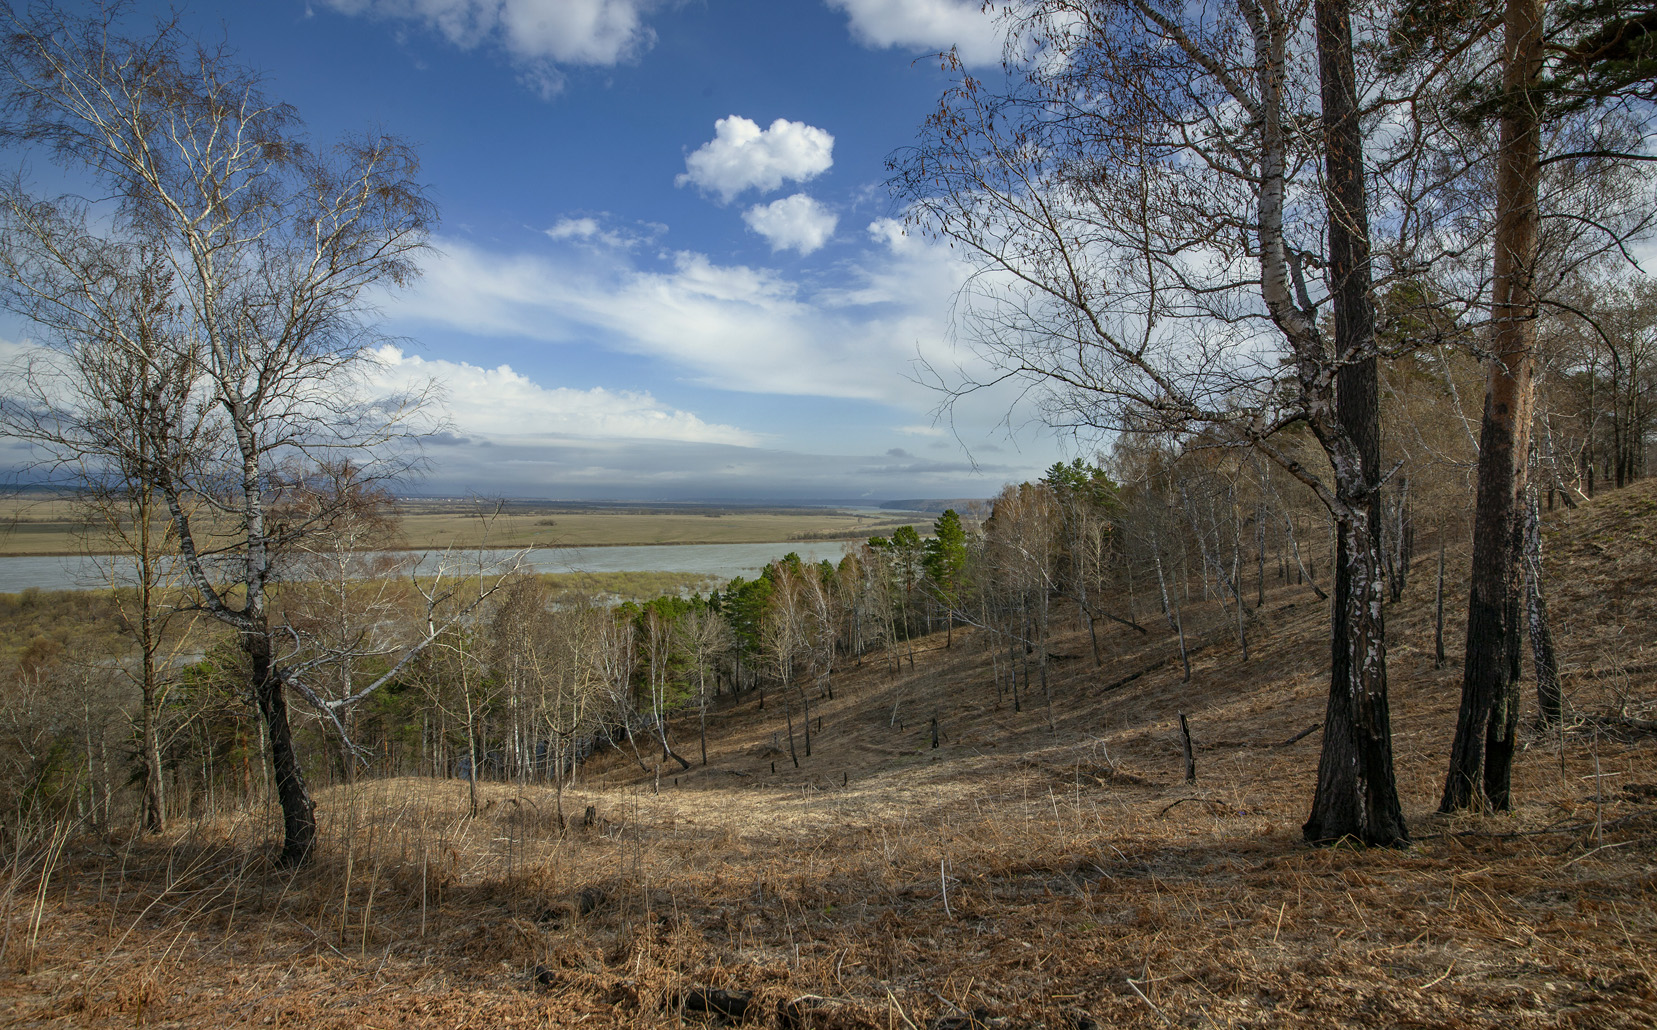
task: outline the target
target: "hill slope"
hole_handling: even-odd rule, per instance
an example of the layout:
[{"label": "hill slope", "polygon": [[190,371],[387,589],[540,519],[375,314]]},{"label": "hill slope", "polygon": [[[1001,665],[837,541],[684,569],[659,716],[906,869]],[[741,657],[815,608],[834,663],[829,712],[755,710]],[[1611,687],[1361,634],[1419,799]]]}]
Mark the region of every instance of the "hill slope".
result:
[{"label": "hill slope", "polygon": [[[1558,516],[1548,540],[1550,588],[1572,720],[1564,732],[1524,729],[1512,815],[1435,815],[1459,694],[1459,648],[1434,668],[1432,558],[1419,562],[1404,599],[1387,610],[1398,779],[1416,845],[1398,852],[1308,848],[1299,842],[1318,757],[1319,733],[1292,739],[1323,717],[1327,607],[1304,587],[1270,589],[1250,626],[1246,663],[1229,618],[1193,597],[1187,631],[1196,649],[1186,683],[1172,632],[1139,603],[1143,632],[1101,627],[1101,664],[1078,626],[1057,634],[1047,692],[1033,675],[1015,707],[974,632],[924,639],[896,671],[877,659],[836,673],[833,699],[810,697],[811,755],[806,755],[799,697],[742,695],[717,714],[705,766],[644,771],[630,753],[593,762],[561,800],[545,786],[480,785],[482,812],[469,819],[463,783],[415,780],[368,782],[323,797],[327,852],[296,878],[265,867],[270,812],[244,814],[65,860],[40,896],[39,945],[22,950],[39,877],[8,875],[9,961],[24,973],[0,984],[15,1021],[95,1026],[302,1023],[309,1026],[672,1025],[739,1011],[754,1026],[940,1026],[1651,1026],[1657,1019],[1657,986],[1647,941],[1657,939],[1657,752],[1653,734],[1657,489],[1642,484]],[[1446,639],[1460,638],[1465,574],[1452,560]],[[1195,737],[1197,780],[1185,784],[1176,725],[1183,712]],[[696,756],[695,723],[673,725],[679,750]],[[555,810],[590,814],[560,835]]]}]

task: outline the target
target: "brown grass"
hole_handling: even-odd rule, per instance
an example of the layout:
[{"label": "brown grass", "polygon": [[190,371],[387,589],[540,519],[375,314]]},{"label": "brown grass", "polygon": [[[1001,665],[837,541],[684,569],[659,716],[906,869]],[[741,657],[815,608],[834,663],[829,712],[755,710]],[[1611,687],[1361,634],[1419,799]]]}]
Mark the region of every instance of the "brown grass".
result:
[{"label": "brown grass", "polygon": [[[1650,1027],[1656,1020],[1657,759],[1650,734],[1574,720],[1564,733],[1525,729],[1511,815],[1435,815],[1458,696],[1459,667],[1433,669],[1429,559],[1388,621],[1398,777],[1416,844],[1400,851],[1305,847],[1298,833],[1309,804],[1320,736],[1273,748],[1322,717],[1327,613],[1308,591],[1270,591],[1251,629],[1251,661],[1242,663],[1224,617],[1193,603],[1194,678],[1183,684],[1167,629],[1105,633],[1106,663],[1095,668],[1084,632],[1068,629],[1057,638],[1051,708],[1034,686],[1019,713],[998,696],[972,634],[929,638],[897,674],[877,659],[837,673],[834,700],[812,699],[813,753],[795,771],[788,757],[781,695],[744,696],[721,711],[705,769],[643,776],[629,753],[592,762],[563,803],[573,822],[560,832],[552,790],[540,785],[481,784],[484,811],[469,819],[464,783],[415,779],[369,782],[323,792],[323,853],[298,875],[270,868],[275,814],[267,809],[183,826],[165,837],[69,842],[41,889],[44,856],[9,871],[0,892],[8,934],[0,1008],[9,1025],[402,1027],[680,1025],[711,988],[751,992],[750,1025],[905,1027],[968,1025],[1077,1027],[1080,1016],[1110,1027]],[[1617,588],[1657,571],[1650,521],[1619,531],[1614,507],[1657,495],[1626,491],[1564,520],[1551,545],[1555,605],[1574,711],[1650,718],[1651,590]],[[1184,711],[1198,743],[1198,781],[1184,784],[1174,725]],[[1616,563],[1582,556],[1604,532]],[[695,752],[694,723],[676,727],[681,751]],[[934,713],[944,740],[929,747]]]}]

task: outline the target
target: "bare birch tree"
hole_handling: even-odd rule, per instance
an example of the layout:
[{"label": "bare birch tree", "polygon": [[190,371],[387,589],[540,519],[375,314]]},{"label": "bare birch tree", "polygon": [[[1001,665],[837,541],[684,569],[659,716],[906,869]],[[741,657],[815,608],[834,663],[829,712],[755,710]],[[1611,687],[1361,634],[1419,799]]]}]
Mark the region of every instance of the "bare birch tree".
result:
[{"label": "bare birch tree", "polygon": [[[1009,380],[1034,390],[1052,424],[1079,429],[1119,428],[1129,415],[1145,427],[1183,432],[1198,424],[1263,451],[1310,489],[1337,520],[1342,550],[1327,727],[1308,839],[1395,843],[1408,839],[1393,776],[1375,510],[1380,478],[1373,431],[1373,334],[1363,170],[1349,32],[1337,10],[1329,24],[1314,25],[1311,3],[1262,0],[1180,5],[1141,0],[1089,3],[1047,0],[1022,22],[1019,74],[1000,95],[968,76],[944,101],[916,148],[895,158],[893,186],[921,226],[964,247],[981,269],[963,295],[960,326],[986,371],[942,384],[955,398]],[[1311,434],[1327,462],[1327,471],[1301,462],[1278,438],[1295,430]],[[1333,334],[1321,316],[1329,305],[1337,310]]]},{"label": "bare birch tree", "polygon": [[[271,519],[273,509],[320,464],[350,458],[370,481],[381,481],[407,470],[419,397],[374,398],[360,376],[373,335],[364,301],[368,290],[410,280],[435,215],[418,182],[416,155],[403,141],[380,135],[348,140],[322,153],[310,148],[294,110],[266,96],[257,76],[238,66],[225,51],[196,44],[167,22],[147,36],[127,38],[114,15],[84,17],[43,5],[22,14],[5,9],[7,35],[0,59],[7,102],[0,139],[48,155],[110,198],[78,226],[105,225],[108,238],[161,264],[158,300],[174,321],[154,373],[202,405],[203,425],[186,446],[157,456],[152,481],[168,512],[195,607],[233,629],[249,664],[249,688],[264,721],[284,820],[283,862],[303,862],[316,842],[316,818],[289,726],[286,691],[295,686],[332,718],[341,709],[304,689],[302,664],[293,662],[291,635],[274,622],[268,589],[281,575],[282,555],[307,533],[328,524],[339,511],[325,506],[292,523]],[[36,236],[41,252],[55,258],[50,239]]]},{"label": "bare birch tree", "polygon": [[0,371],[0,430],[34,446],[39,469],[53,479],[73,481],[93,520],[103,527],[99,548],[115,547],[119,555],[99,558],[114,587],[131,587],[134,595],[114,594],[139,655],[133,679],[139,690],[138,744],[144,776],[144,822],[155,833],[164,827],[166,807],[159,724],[168,689],[166,627],[178,598],[177,548],[157,491],[158,475],[170,458],[193,447],[204,426],[202,405],[191,393],[195,355],[177,343],[183,329],[168,303],[170,271],[151,247],[103,240],[87,230],[84,204],[41,202],[14,183],[0,189],[0,303],[29,318],[42,348]]}]

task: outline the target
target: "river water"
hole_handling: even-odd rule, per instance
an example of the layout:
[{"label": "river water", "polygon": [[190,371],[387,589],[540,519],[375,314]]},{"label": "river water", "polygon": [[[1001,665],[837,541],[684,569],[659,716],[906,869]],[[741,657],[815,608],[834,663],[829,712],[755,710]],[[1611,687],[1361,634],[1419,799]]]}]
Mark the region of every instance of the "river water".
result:
[{"label": "river water", "polygon": [[[726,581],[737,576],[753,579],[769,562],[793,550],[808,562],[838,561],[847,545],[839,540],[748,544],[642,545],[594,547],[542,548],[527,551],[526,565],[539,572],[678,572],[708,575]],[[109,582],[109,560],[83,556],[0,556],[0,593],[17,593],[29,587],[52,590],[104,588]],[[421,561],[421,572],[434,571],[440,558],[429,552]],[[496,552],[495,560],[509,559],[511,552]]]}]

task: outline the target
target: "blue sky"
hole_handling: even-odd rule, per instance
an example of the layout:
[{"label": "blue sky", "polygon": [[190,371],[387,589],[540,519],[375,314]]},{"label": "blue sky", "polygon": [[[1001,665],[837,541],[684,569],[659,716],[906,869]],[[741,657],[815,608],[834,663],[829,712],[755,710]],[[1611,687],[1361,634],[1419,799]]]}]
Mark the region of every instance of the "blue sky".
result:
[{"label": "blue sky", "polygon": [[968,0],[265,0],[259,3],[194,3],[183,16],[194,33],[223,39],[268,78],[269,92],[297,106],[317,141],[374,127],[415,141],[442,220],[421,282],[381,302],[385,327],[399,342],[382,350],[387,381],[442,380],[452,430],[431,442],[432,471],[416,492],[625,499],[876,500],[905,497],[991,496],[1006,482],[1033,477],[1061,455],[1061,445],[1007,395],[982,394],[956,408],[953,424],[934,421],[940,395],[918,382],[917,359],[945,368],[973,360],[949,338],[951,299],[968,271],[947,248],[901,231],[901,216],[883,187],[885,158],[910,142],[948,82],[931,53],[952,46],[983,72],[999,64],[998,26]]}]

